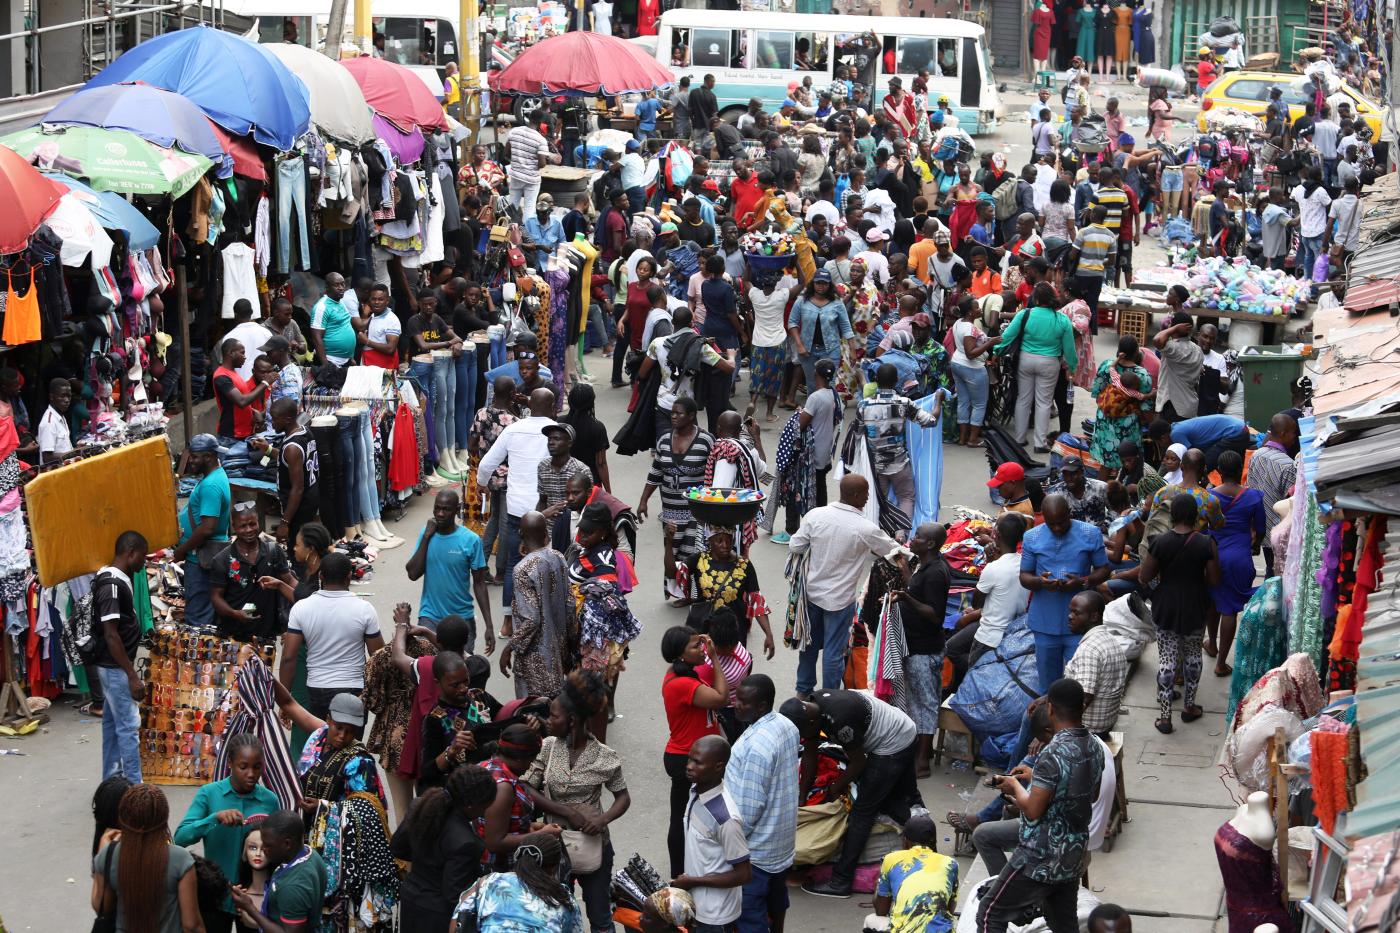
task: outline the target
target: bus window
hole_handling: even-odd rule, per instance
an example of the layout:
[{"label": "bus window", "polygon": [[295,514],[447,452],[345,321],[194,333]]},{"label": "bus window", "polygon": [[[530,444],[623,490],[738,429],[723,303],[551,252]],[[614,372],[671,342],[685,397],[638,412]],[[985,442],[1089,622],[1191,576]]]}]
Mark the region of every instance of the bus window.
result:
[{"label": "bus window", "polygon": [[737,51],[733,31],[716,29],[697,29],[692,30],[690,64],[696,67],[730,68],[731,57]]},{"label": "bus window", "polygon": [[437,36],[439,21],[435,19],[422,19],[403,17],[377,17],[373,19],[374,33],[373,41],[385,60],[408,66],[435,65],[435,51],[438,47]]},{"label": "bus window", "polygon": [[310,47],[316,38],[311,16],[296,17],[258,17],[258,35],[260,44],[284,42]]},{"label": "bus window", "polygon": [[848,79],[863,84],[868,88],[874,86],[877,73],[877,64],[882,47],[878,38],[872,32],[856,35],[849,34],[836,36],[835,62],[839,66],[845,66],[852,69]]},{"label": "bus window", "polygon": [[934,39],[925,37],[901,37],[898,41],[897,73],[902,74],[916,74],[920,71],[926,69],[932,73],[934,61]]},{"label": "bus window", "polygon": [[458,62],[459,52],[465,53],[465,49],[458,50],[453,22],[446,20],[437,20],[436,41],[437,56],[435,64],[441,67],[450,62]]},{"label": "bus window", "polygon": [[795,47],[794,66],[797,70],[826,72],[829,68],[829,36],[816,33],[798,33]]},{"label": "bus window", "polygon": [[755,31],[755,53],[754,68],[789,70],[793,69],[794,49],[794,34],[789,32]]},{"label": "bus window", "polygon": [[959,74],[958,59],[958,40],[954,38],[938,38],[936,42],[936,61],[934,66],[931,70],[933,75],[945,77],[955,77]]}]

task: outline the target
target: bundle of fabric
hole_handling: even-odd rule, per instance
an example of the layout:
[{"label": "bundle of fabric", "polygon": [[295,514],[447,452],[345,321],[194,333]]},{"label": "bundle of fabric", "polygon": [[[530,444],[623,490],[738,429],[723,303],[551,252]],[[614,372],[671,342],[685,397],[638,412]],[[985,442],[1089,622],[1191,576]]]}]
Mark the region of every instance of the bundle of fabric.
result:
[{"label": "bundle of fabric", "polygon": [[1129,594],[1110,602],[1104,609],[1103,624],[1118,643],[1129,661],[1135,660],[1140,656],[1144,646],[1155,638],[1156,629],[1151,617],[1146,611],[1146,605]]},{"label": "bundle of fabric", "polygon": [[1018,731],[1028,703],[1041,694],[1035,659],[1034,638],[1028,627],[1028,616],[1022,614],[1010,623],[998,647],[985,653],[969,670],[958,690],[949,701],[949,705],[979,741],[987,736],[998,736]]}]

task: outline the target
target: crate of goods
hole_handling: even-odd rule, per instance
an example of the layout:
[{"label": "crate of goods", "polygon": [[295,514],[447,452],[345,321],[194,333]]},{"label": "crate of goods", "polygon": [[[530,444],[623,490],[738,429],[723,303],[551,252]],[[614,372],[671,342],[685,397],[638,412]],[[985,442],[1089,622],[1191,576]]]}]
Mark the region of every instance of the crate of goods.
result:
[{"label": "crate of goods", "polygon": [[1137,339],[1140,347],[1147,345],[1151,315],[1145,311],[1119,308],[1118,313],[1118,330],[1121,336],[1131,335]]}]

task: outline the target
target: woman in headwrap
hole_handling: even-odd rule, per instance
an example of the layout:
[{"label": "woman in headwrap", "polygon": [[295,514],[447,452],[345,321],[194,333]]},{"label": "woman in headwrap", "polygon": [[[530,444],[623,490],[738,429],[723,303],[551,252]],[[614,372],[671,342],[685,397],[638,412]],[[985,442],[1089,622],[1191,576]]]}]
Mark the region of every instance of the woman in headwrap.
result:
[{"label": "woman in headwrap", "polygon": [[[641,625],[629,608],[626,595],[631,590],[635,575],[628,556],[617,549],[617,535],[611,513],[605,504],[598,502],[585,506],[580,521],[576,540],[577,550],[569,564],[569,578],[574,589],[578,617],[582,668],[602,675],[614,697],[625,649],[641,632]],[[600,741],[605,741],[608,717],[596,716],[591,728]]]},{"label": "woman in headwrap", "polygon": [[704,633],[706,620],[713,611],[722,608],[729,608],[740,621],[741,642],[746,648],[752,625],[756,621],[764,634],[763,650],[766,658],[772,660],[775,645],[769,622],[769,608],[760,591],[757,570],[750,560],[735,551],[733,528],[707,526],[708,539],[706,551],[692,558],[686,566],[686,599],[691,608],[688,624]]},{"label": "woman in headwrap", "polygon": [[[482,765],[496,782],[495,798],[475,824],[478,833],[486,844],[483,862],[487,869],[494,872],[507,871],[511,854],[529,839],[534,827],[535,805],[530,790],[523,779],[542,748],[542,739],[529,725],[518,723],[505,728],[497,743],[497,753]],[[539,828],[557,835],[559,827]]]}]

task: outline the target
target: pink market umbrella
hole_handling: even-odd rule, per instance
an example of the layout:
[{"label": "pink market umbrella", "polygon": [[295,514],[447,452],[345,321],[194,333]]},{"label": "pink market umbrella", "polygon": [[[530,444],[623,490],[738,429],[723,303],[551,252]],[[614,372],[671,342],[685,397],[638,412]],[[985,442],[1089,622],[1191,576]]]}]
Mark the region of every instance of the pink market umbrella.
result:
[{"label": "pink market umbrella", "polygon": [[614,95],[655,89],[675,83],[675,75],[633,44],[614,37],[592,32],[571,32],[537,42],[497,75],[492,84],[496,89],[524,94]]},{"label": "pink market umbrella", "polygon": [[416,127],[409,133],[404,133],[385,117],[375,114],[372,118],[372,123],[375,134],[386,143],[394,157],[401,164],[409,164],[417,162],[421,157],[426,144],[422,131]]},{"label": "pink market umbrella", "polygon": [[381,59],[363,56],[339,62],[351,73],[371,108],[402,131],[408,132],[415,128],[448,129],[446,116],[441,104],[418,76],[406,67]]},{"label": "pink market umbrella", "polygon": [[220,144],[231,157],[234,173],[258,181],[267,181],[266,169],[261,155],[250,137],[234,135],[211,120],[210,123]]}]

